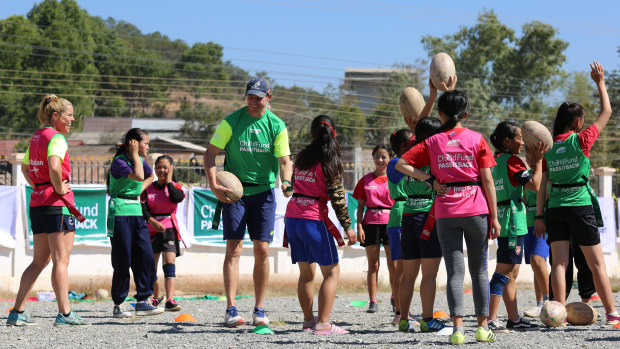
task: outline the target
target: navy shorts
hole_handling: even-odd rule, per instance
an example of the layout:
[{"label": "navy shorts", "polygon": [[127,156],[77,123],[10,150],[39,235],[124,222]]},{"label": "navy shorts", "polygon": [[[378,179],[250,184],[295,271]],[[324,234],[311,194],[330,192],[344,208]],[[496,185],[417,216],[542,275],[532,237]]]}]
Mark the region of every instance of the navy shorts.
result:
[{"label": "navy shorts", "polygon": [[438,258],[442,257],[442,252],[437,233],[436,224],[427,240],[419,239],[422,232],[428,216],[428,213],[415,213],[417,214],[403,215],[401,226],[401,256],[403,260],[409,260],[425,258]]},{"label": "navy shorts", "polygon": [[508,237],[498,237],[497,240],[498,247],[497,250],[497,263],[510,264],[518,265],[522,263],[524,252],[524,244],[525,236],[518,236],[517,241],[516,248],[512,249],[508,247]]},{"label": "navy shorts", "polygon": [[524,256],[526,264],[530,264],[531,255],[536,255],[541,257],[546,260],[549,255],[549,247],[546,241],[546,237],[537,238],[533,231],[533,227],[528,227],[528,233],[525,237],[524,242]]},{"label": "navy shorts", "polygon": [[75,231],[75,219],[72,215],[54,214],[35,216],[30,218],[33,235],[45,233],[49,234],[62,231]]},{"label": "navy shorts", "polygon": [[321,266],[329,266],[339,262],[335,240],[326,227],[323,221],[298,218],[285,217],[285,224],[287,237],[291,251],[291,257],[293,265],[298,262],[317,263]]},{"label": "navy shorts", "polygon": [[387,224],[369,224],[367,225],[363,225],[365,236],[365,243],[360,243],[360,245],[364,247],[381,244],[385,246],[389,245],[389,241],[387,233]]},{"label": "navy shorts", "polygon": [[394,261],[402,259],[401,246],[401,227],[387,227],[387,233],[390,244],[389,245],[391,260]]},{"label": "navy shorts", "polygon": [[570,241],[572,236],[574,242],[581,246],[593,246],[600,243],[600,236],[596,222],[593,206],[589,205],[587,206],[574,206],[558,207],[547,209],[546,216],[547,242],[550,244],[555,241]]},{"label": "navy shorts", "polygon": [[264,192],[253,195],[244,196],[237,202],[230,204],[223,204],[222,214],[223,224],[223,234],[224,240],[236,239],[240,240],[244,239],[246,226],[249,233],[250,239],[254,240],[272,242],[274,231],[276,202],[273,188]]},{"label": "navy shorts", "polygon": [[180,247],[179,240],[177,240],[176,232],[174,228],[168,228],[163,232],[158,232],[151,236],[150,235],[150,239],[154,255],[155,254],[165,252],[174,252],[177,257],[181,255],[180,251]]}]

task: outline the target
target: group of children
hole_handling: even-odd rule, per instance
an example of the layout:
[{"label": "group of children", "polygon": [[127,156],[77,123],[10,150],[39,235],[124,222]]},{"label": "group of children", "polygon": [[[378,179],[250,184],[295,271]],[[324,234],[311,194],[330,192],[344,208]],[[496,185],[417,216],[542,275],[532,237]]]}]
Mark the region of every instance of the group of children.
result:
[{"label": "group of children", "polygon": [[[520,126],[512,121],[501,121],[490,138],[495,154],[482,135],[462,126],[462,121],[469,116],[469,99],[465,93],[455,89],[456,79],[451,79],[437,102],[439,119],[430,116],[438,91],[429,80],[430,96],[418,122],[393,133],[389,145],[379,144],[372,152],[376,170],[360,179],[352,195],[358,202],[356,235],[348,214],[342,182],[343,169],[335,124],[329,116],[319,114],[311,123],[312,142],[296,156],[292,181],[293,194],[285,213],[286,239],[290,245],[292,262],[299,265],[298,297],[304,316],[302,329],[320,335],[349,333],[329,321],[340,273],[336,245],[344,245],[343,236],[329,219],[327,205],[330,200],[350,246],[358,241],[365,247],[368,260],[369,312],[377,312],[377,280],[380,246],[385,247],[392,290],[393,323],[403,332],[414,331],[413,316],[409,313],[417,274],[422,271],[420,294],[422,310],[419,327],[422,332],[442,330],[446,325],[433,317],[437,273],[443,256],[447,274],[446,294],[454,329],[449,343],[461,344],[465,342],[463,286],[465,273],[463,239],[467,247],[477,326],[476,341],[495,342],[495,332],[537,328],[519,315],[516,296],[516,281],[524,254],[534,271],[537,307],[525,313],[535,317],[550,294],[546,261],[550,247],[553,255],[551,281],[557,302],[565,303],[565,278],[571,241],[582,251],[605,309],[608,325],[620,322],[613,300],[597,229],[599,214],[595,196],[588,183],[590,149],[611,115],[602,66],[596,62],[591,66],[591,78],[598,86],[602,109],[594,123],[583,131],[584,111],[578,104],[563,103],[556,116],[553,129],[554,145],[550,150],[541,143],[525,149],[526,165],[519,156],[524,148]],[[112,249],[114,318],[132,316],[123,306],[129,287],[129,268],[133,271],[137,291],[136,315],[155,315],[167,310],[181,310],[174,300],[175,258],[179,255],[181,239],[176,225],[175,206],[185,198],[183,192],[174,179],[172,158],[163,155],[155,161],[156,182],[152,170],[144,160],[149,148],[149,135],[141,129],[132,129],[127,134],[112,163],[107,185],[110,198],[108,228]],[[41,158],[50,174],[33,179],[24,173],[33,187],[45,186],[50,192],[40,191],[55,200],[41,200],[42,210],[30,207],[35,244],[35,262],[24,274],[15,306],[7,322],[14,325],[34,324],[23,308],[23,299],[49,259],[51,242],[43,241],[40,234],[67,236],[72,241],[75,228],[72,222],[35,223],[52,208],[63,207],[62,196],[67,193],[70,175],[59,170],[62,159],[66,157],[66,139],[61,149],[45,150],[35,142],[31,143],[29,167]],[[41,131],[48,141],[58,133],[68,132],[70,125],[67,108],[61,105],[39,118],[54,131]],[[59,298],[59,325],[89,325],[85,320],[69,311],[68,303]],[[497,239],[497,266],[489,282],[488,267],[488,240]],[[164,308],[156,306],[164,300],[156,282],[156,264],[161,256],[165,280],[166,299]],[[313,285],[317,263],[324,278],[318,296],[318,315],[313,312]],[[505,327],[497,321],[500,299],[504,300],[508,317]],[[59,272],[57,286],[66,282],[66,266]],[[42,101],[42,110],[50,102],[49,98]],[[62,260],[54,261],[55,268],[63,265]],[[576,166],[561,166],[568,160]]]}]

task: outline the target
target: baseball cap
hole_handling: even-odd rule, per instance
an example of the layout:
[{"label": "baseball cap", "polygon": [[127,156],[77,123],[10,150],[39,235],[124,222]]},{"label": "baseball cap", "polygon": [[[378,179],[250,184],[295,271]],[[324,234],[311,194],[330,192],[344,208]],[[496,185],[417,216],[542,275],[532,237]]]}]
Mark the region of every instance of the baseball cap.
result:
[{"label": "baseball cap", "polygon": [[265,78],[257,78],[252,79],[247,83],[245,96],[252,94],[262,98],[271,93],[271,89],[270,84]]}]

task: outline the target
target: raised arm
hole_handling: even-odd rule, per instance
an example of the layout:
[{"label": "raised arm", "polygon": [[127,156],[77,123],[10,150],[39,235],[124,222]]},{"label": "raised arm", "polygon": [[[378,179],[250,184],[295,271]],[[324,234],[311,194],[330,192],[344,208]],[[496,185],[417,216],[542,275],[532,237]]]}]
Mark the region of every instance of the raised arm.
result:
[{"label": "raised arm", "polygon": [[598,118],[593,122],[601,132],[605,127],[612,113],[610,101],[607,90],[605,85],[604,76],[604,71],[602,66],[598,62],[594,61],[592,66],[590,63],[591,71],[591,76],[592,80],[596,83],[598,90],[600,98],[600,110]]}]

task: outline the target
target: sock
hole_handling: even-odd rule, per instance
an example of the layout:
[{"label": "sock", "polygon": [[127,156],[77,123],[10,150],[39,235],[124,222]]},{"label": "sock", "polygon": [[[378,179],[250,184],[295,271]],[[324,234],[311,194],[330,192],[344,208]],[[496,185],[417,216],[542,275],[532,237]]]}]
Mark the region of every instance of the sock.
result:
[{"label": "sock", "polygon": [[20,314],[24,313],[25,310],[21,311],[16,310],[14,309],[16,313]]},{"label": "sock", "polygon": [[488,331],[489,330],[488,325],[488,324],[484,326],[480,326],[486,331]]},{"label": "sock", "polygon": [[70,313],[70,312],[66,314],[61,314],[65,317],[69,317]]},{"label": "sock", "polygon": [[423,321],[425,322],[429,322],[434,318],[430,317],[428,318],[423,318]]},{"label": "sock", "polygon": [[462,332],[460,333],[464,334],[464,326],[454,326],[453,329],[453,333],[458,332]]},{"label": "sock", "polygon": [[542,308],[542,307],[544,303],[544,302],[542,299],[541,301],[537,301],[537,306],[538,308]]},{"label": "sock", "polygon": [[521,322],[521,317],[520,316],[516,319],[518,320],[513,322],[515,324],[517,324]]},{"label": "sock", "polygon": [[377,303],[377,300],[376,299],[372,299],[371,298],[370,303]]},{"label": "sock", "polygon": [[606,315],[617,316],[615,317],[619,316],[619,315],[618,311],[616,311],[614,312]]},{"label": "sock", "polygon": [[327,326],[330,326],[330,323],[328,322],[326,323],[318,323],[316,324],[316,328]]},{"label": "sock", "polygon": [[401,315],[400,311],[396,311],[395,314],[396,315]]},{"label": "sock", "polygon": [[546,301],[550,300],[549,299],[549,294],[544,294],[543,297],[543,302]]}]

